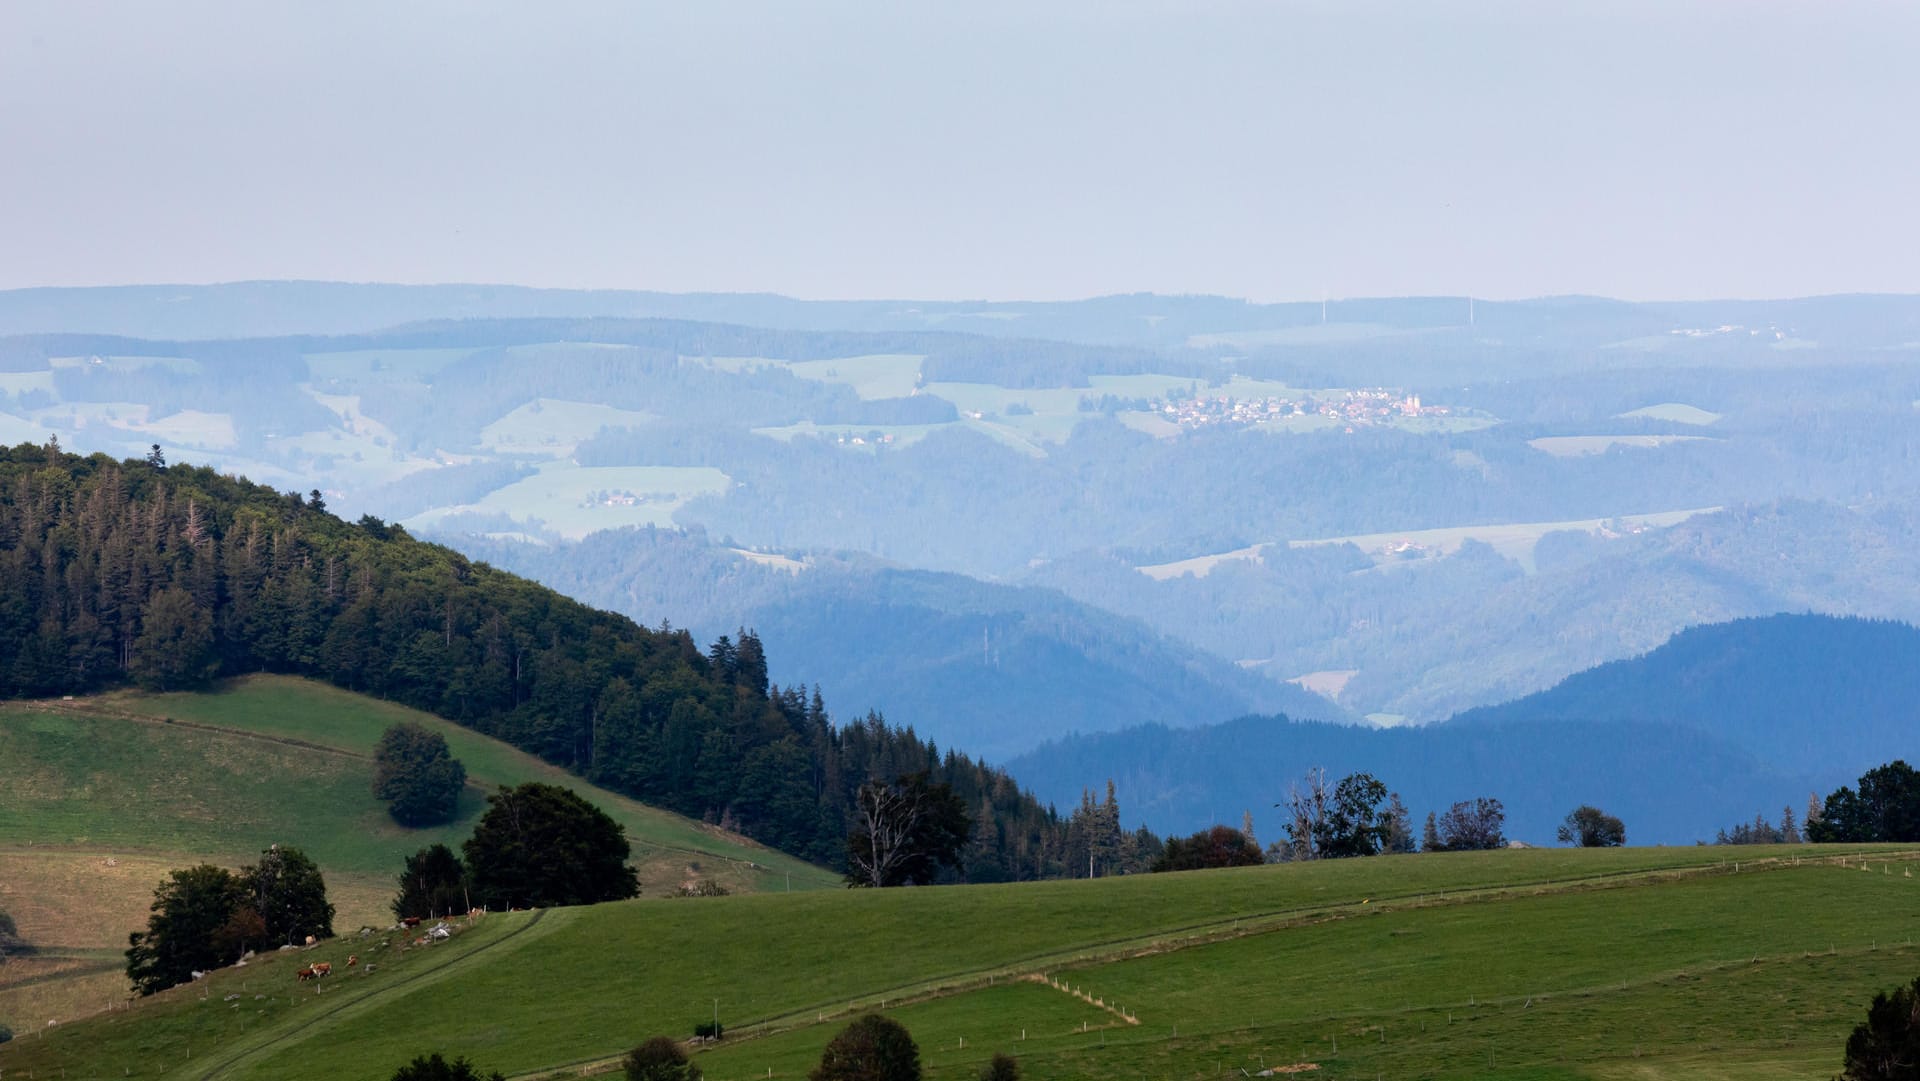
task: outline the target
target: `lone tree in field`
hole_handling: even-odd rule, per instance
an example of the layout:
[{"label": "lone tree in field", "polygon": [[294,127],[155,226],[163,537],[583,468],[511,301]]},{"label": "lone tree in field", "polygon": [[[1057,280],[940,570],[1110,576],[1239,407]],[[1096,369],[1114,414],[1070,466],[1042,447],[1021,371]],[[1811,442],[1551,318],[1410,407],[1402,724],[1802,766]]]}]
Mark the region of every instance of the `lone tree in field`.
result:
[{"label": "lone tree in field", "polygon": [[557,786],[530,782],[511,789],[502,786],[489,800],[490,807],[462,848],[474,902],[492,907],[543,907],[590,904],[636,897],[640,891],[636,872],[625,863],[631,849],[621,825],[575,792]]},{"label": "lone tree in field", "polygon": [[399,892],[390,906],[396,918],[435,918],[471,908],[466,871],[458,857],[445,844],[434,844],[417,852],[406,860],[405,867],[399,878]]},{"label": "lone tree in field", "polygon": [[945,784],[932,783],[925,771],[884,784],[873,780],[861,786],[857,795],[854,828],[847,839],[848,885],[855,887],[889,887],[909,884],[924,885],[932,882],[941,866],[959,867],[973,824],[964,801]]},{"label": "lone tree in field", "polygon": [[1866,1021],[1855,1028],[1846,1043],[1843,1081],[1910,1081],[1920,1077],[1920,977],[1910,985],[1896,988],[1892,993],[1877,993],[1869,1007]]},{"label": "lone tree in field", "polygon": [[407,721],[390,727],[383,733],[376,749],[373,794],[388,803],[391,816],[400,824],[411,827],[441,824],[451,821],[467,775],[463,765],[452,757],[442,734]]},{"label": "lone tree in field", "polygon": [[624,1075],[627,1081],[701,1081],[703,1075],[699,1067],[690,1062],[677,1042],[667,1036],[654,1036],[631,1050],[623,1059]]},{"label": "lone tree in field", "polygon": [[1624,824],[1620,819],[1590,805],[1583,805],[1569,813],[1557,832],[1557,838],[1561,843],[1586,847],[1612,847],[1624,845],[1626,837]]},{"label": "lone tree in field", "polygon": [[917,1047],[906,1028],[892,1019],[876,1014],[867,1014],[854,1021],[832,1039],[825,1049],[821,1062],[809,1075],[810,1081],[919,1081],[921,1073]]},{"label": "lone tree in field", "polygon": [[417,1057],[408,1064],[399,1068],[391,1077],[390,1081],[505,1081],[504,1075],[497,1071],[484,1074],[464,1057],[459,1057],[449,1062],[439,1052]]},{"label": "lone tree in field", "polygon": [[980,1081],[1020,1081],[1020,1073],[1017,1058],[1004,1053],[995,1053],[980,1073]]}]

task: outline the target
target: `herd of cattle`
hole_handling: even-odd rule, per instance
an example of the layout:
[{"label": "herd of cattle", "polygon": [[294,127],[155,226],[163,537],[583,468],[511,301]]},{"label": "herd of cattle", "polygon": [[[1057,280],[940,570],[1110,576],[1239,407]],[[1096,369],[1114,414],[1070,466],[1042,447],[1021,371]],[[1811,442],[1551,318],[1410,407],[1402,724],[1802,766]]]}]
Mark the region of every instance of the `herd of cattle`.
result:
[{"label": "herd of cattle", "polygon": [[[441,921],[411,941],[410,945],[423,946],[450,938],[454,930],[446,921]],[[299,982],[318,980],[330,975],[333,970],[332,962],[313,962],[295,971],[295,976]],[[417,916],[402,919],[400,927],[410,932],[417,930],[422,922]],[[357,967],[361,960],[356,953],[347,957],[346,968]],[[483,909],[474,909],[467,914],[469,923],[484,914]],[[305,945],[310,949],[317,945],[317,939],[308,935]],[[369,962],[364,970],[371,973],[377,967]],[[376,948],[384,948],[388,943],[384,941],[376,944]],[[366,937],[371,933],[369,929],[363,929],[362,936]]]}]

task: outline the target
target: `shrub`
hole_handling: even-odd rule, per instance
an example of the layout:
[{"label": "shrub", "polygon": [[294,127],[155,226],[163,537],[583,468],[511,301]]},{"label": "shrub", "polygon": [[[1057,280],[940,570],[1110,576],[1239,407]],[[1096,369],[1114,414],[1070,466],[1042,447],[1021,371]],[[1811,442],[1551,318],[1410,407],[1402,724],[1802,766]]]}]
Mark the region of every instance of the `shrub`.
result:
[{"label": "shrub", "polygon": [[877,1014],[867,1014],[851,1023],[828,1043],[820,1063],[809,1075],[811,1081],[919,1081],[921,1073],[917,1047],[905,1027],[893,1020]]},{"label": "shrub", "polygon": [[623,1061],[625,1078],[629,1081],[701,1081],[702,1072],[698,1066],[691,1063],[677,1042],[666,1036],[655,1036],[631,1050]]},{"label": "shrub", "polygon": [[1019,1081],[1020,1073],[1017,1059],[1005,1053],[995,1053],[980,1074],[980,1081]]},{"label": "shrub", "polygon": [[505,1081],[504,1077],[498,1070],[484,1075],[463,1056],[448,1062],[440,1053],[436,1052],[428,1056],[417,1057],[394,1073],[389,1081]]},{"label": "shrub", "polygon": [[724,1033],[724,1027],[722,1023],[716,1020],[715,1021],[698,1023],[695,1027],[695,1036],[699,1038],[712,1039],[720,1039]]}]

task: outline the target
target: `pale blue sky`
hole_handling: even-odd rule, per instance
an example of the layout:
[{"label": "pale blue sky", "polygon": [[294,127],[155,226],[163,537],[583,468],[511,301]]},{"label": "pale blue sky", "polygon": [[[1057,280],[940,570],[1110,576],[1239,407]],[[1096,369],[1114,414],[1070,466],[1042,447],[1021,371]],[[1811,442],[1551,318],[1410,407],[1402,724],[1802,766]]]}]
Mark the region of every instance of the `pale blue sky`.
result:
[{"label": "pale blue sky", "polygon": [[1612,3],[873,3],[168,3],[7,0],[0,6],[0,286],[299,278],[781,292],[806,297],[1063,298],[1122,291],[1207,292],[1266,299],[1436,293],[1505,297],[1577,292],[1633,297],[1777,296],[1846,291],[1920,292],[1920,143],[1913,136],[1920,81],[1920,4],[1820,2]]}]

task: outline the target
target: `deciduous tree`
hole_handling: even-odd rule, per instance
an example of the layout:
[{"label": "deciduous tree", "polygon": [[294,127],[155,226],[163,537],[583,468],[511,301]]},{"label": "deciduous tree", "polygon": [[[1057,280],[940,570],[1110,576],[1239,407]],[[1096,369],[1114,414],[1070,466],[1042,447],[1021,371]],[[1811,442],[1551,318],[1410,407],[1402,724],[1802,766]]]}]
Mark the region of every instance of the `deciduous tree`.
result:
[{"label": "deciduous tree", "polygon": [[703,1075],[698,1065],[691,1063],[678,1043],[667,1036],[655,1036],[632,1049],[623,1059],[624,1075],[627,1081],[701,1081]]},{"label": "deciduous tree", "polygon": [[820,1063],[809,1075],[811,1081],[919,1081],[921,1073],[917,1047],[906,1028],[892,1019],[876,1014],[867,1014],[852,1022],[828,1043]]},{"label": "deciduous tree", "polygon": [[511,789],[502,786],[489,800],[489,809],[462,848],[475,902],[492,907],[540,907],[587,904],[631,898],[639,894],[638,874],[624,863],[631,851],[622,826],[575,792],[557,786],[530,782]]},{"label": "deciduous tree", "polygon": [[470,900],[466,872],[457,855],[445,845],[436,843],[407,858],[403,872],[399,875],[399,891],[391,905],[395,918],[433,918],[468,909]]},{"label": "deciduous tree", "polygon": [[855,824],[847,843],[847,884],[858,887],[886,887],[931,884],[941,866],[958,867],[973,824],[966,806],[947,785],[932,782],[924,771],[886,783],[874,781],[861,786],[856,800]]},{"label": "deciduous tree", "polygon": [[284,944],[299,944],[308,936],[327,938],[333,936],[332,921],[335,909],[327,898],[324,879],[317,865],[298,848],[274,844],[263,852],[259,861],[241,872],[240,881],[247,894],[249,904],[262,920],[267,939]]},{"label": "deciduous tree", "polygon": [[126,971],[138,992],[145,996],[189,980],[194,971],[212,970],[225,962],[215,936],[249,897],[245,886],[238,877],[221,867],[205,864],[171,872],[156,889],[146,931],[129,934]]},{"label": "deciduous tree", "polygon": [[504,1076],[497,1070],[484,1074],[464,1057],[458,1057],[448,1062],[441,1053],[436,1052],[429,1055],[417,1057],[394,1073],[389,1081],[505,1081]]},{"label": "deciduous tree", "polygon": [[1498,799],[1481,797],[1473,800],[1456,802],[1439,820],[1438,829],[1439,850],[1452,851],[1488,850],[1504,847],[1506,842],[1502,832],[1504,825],[1504,807]]},{"label": "deciduous tree", "polygon": [[467,775],[463,764],[452,757],[443,735],[412,722],[404,722],[387,728],[376,747],[373,794],[388,803],[391,816],[402,825],[415,827],[451,822]]},{"label": "deciduous tree", "polygon": [[1626,836],[1623,821],[1590,805],[1581,805],[1567,815],[1557,832],[1557,838],[1561,843],[1586,847],[1608,847],[1624,845]]}]

